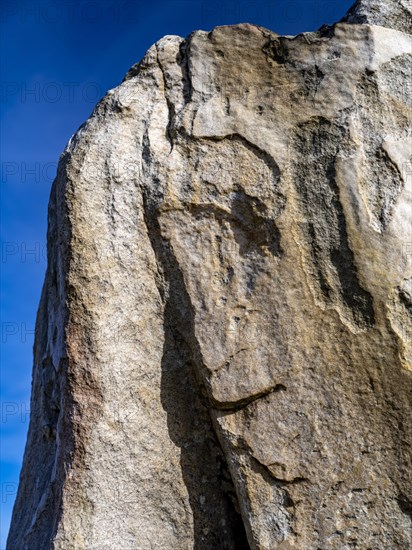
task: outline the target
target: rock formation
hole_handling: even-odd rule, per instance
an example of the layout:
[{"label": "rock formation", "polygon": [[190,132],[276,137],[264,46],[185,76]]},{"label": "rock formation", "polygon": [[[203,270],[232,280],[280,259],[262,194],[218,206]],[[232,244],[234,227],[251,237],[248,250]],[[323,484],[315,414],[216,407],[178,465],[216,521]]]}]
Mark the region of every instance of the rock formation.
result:
[{"label": "rock formation", "polygon": [[410,0],[357,0],[357,1],[343,20],[350,23],[361,24],[368,24],[382,26],[397,30],[411,34],[412,30],[412,19],[411,14],[412,4]]},{"label": "rock formation", "polygon": [[154,45],[117,88],[110,91],[65,148],[51,192],[48,235],[48,267],[37,320],[30,428],[7,550],[155,550],[404,549],[412,547],[411,421],[412,317],[411,152],[411,72],[410,1],[359,1],[341,23],[295,37],[284,37],[247,23],[194,32],[186,39],[168,35]]}]

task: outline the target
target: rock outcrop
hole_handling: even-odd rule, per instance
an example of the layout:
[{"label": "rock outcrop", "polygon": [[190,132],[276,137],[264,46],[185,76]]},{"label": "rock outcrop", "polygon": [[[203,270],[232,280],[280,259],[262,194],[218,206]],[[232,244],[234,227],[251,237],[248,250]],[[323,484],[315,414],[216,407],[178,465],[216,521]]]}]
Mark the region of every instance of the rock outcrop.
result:
[{"label": "rock outcrop", "polygon": [[358,24],[367,24],[383,26],[411,34],[412,30],[412,18],[411,14],[412,4],[410,0],[357,0],[353,7],[349,10],[343,21]]},{"label": "rock outcrop", "polygon": [[411,154],[411,39],[406,15],[410,1],[359,1],[343,22],[292,38],[246,24],[216,28],[211,32],[196,31],[186,39],[169,35],[154,45],[117,88],[110,91],[65,148],[51,192],[48,237],[48,267],[37,320],[30,428],[7,550],[288,549],[404,549],[412,547],[411,421],[412,317]]}]

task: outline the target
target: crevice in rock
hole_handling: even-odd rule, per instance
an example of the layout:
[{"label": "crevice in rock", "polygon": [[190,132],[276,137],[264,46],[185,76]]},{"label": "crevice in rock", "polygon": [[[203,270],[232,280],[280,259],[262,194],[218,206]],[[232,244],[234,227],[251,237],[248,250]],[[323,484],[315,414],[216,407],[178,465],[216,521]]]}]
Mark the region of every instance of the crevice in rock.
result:
[{"label": "crevice in rock", "polygon": [[290,51],[288,45],[289,39],[279,36],[281,37],[272,38],[270,37],[262,49],[267,58],[272,59],[279,65],[284,65],[289,64],[293,67],[293,62],[290,58]]},{"label": "crevice in rock", "polygon": [[[172,441],[181,448],[181,466],[183,478],[187,488],[194,521],[194,550],[208,550],[212,548],[220,548],[224,550],[248,550],[249,546],[240,514],[235,491],[224,455],[213,428],[209,411],[209,401],[201,373],[206,374],[199,345],[194,333],[194,310],[185,286],[184,278],[177,261],[170,243],[163,237],[158,219],[156,206],[145,191],[143,191],[144,215],[146,226],[162,279],[158,284],[162,287],[159,291],[164,303],[164,325],[165,339],[162,366],[162,381],[161,396],[162,404],[167,414],[169,433]],[[207,506],[203,508],[199,503],[202,493],[208,492]],[[195,430],[193,423],[195,417],[201,428],[198,434]],[[206,488],[202,481],[205,477],[209,480]],[[223,518],[227,522],[224,528],[221,522]]]},{"label": "crevice in rock", "polygon": [[249,150],[254,153],[256,157],[263,161],[271,170],[273,174],[274,180],[278,185],[280,178],[280,169],[274,158],[268,152],[246,138],[242,135],[238,133],[234,133],[230,134],[227,134],[223,136],[202,136],[199,140],[205,141],[209,141],[220,142],[226,140],[238,141],[245,147]]},{"label": "crevice in rock", "polygon": [[325,77],[325,75],[322,71],[318,66],[319,65],[315,64],[314,73],[315,73],[314,78],[315,86],[314,99],[316,98],[320,84],[321,84]]},{"label": "crevice in rock", "polygon": [[375,175],[374,180],[376,191],[376,195],[374,199],[375,203],[375,214],[380,223],[383,231],[387,228],[392,218],[393,210],[396,200],[401,192],[403,187],[402,182],[402,175],[396,165],[382,148],[375,152],[375,156],[371,155],[371,170]]},{"label": "crevice in rock", "polygon": [[265,470],[270,477],[276,485],[283,488],[284,486],[301,484],[307,482],[307,478],[301,477],[297,477],[290,480],[285,480],[287,479],[280,478],[273,474],[273,473],[270,469],[270,465],[268,466],[259,461],[256,457],[251,454],[251,457],[254,462],[259,465],[259,468]]},{"label": "crevice in rock", "polygon": [[266,245],[273,256],[283,257],[283,250],[281,246],[281,236],[280,231],[275,221],[269,216],[265,215],[267,209],[264,203],[257,198],[248,196],[243,190],[239,189],[232,203],[232,214],[236,222],[240,223],[248,238],[249,242],[259,247]]},{"label": "crevice in rock", "polygon": [[396,500],[401,511],[406,515],[412,520],[412,501],[403,494],[399,494]]},{"label": "crevice in rock", "polygon": [[[281,244],[281,234],[276,221],[285,208],[286,198],[278,189],[280,181],[280,169],[276,162],[271,155],[239,134],[232,134],[221,138],[215,137],[199,138],[198,142],[231,142],[245,148],[266,165],[273,182],[270,190],[274,211],[269,211],[268,207],[263,200],[246,192],[240,182],[233,184],[233,188],[230,193],[230,212],[212,203],[197,204],[187,203],[181,206],[187,211],[197,216],[210,216],[220,220],[228,221],[232,226],[235,238],[238,243],[240,254],[245,257],[249,253],[257,250],[261,252],[264,246],[275,257],[281,258],[284,254]],[[184,150],[188,142],[194,140],[186,135],[182,129],[179,133],[179,145]]]},{"label": "crevice in rock", "polygon": [[252,448],[251,448],[243,437],[237,437],[235,447],[240,451],[247,454],[250,458],[255,466],[256,470],[262,472],[262,471],[266,472],[266,475],[270,477],[277,486],[282,487],[290,485],[297,485],[309,482],[309,481],[306,477],[300,476],[291,479],[287,479],[281,478],[276,475],[272,472],[270,468],[271,464],[267,465],[261,462],[255,455]]},{"label": "crevice in rock", "polygon": [[265,216],[263,212],[259,212],[259,206],[263,204],[259,199],[247,196],[241,189],[235,194],[230,213],[223,209],[213,204],[186,205],[185,211],[189,212],[196,217],[200,216],[205,217],[212,217],[218,220],[227,221],[231,224],[233,231],[234,237],[239,246],[239,252],[242,256],[246,256],[251,252],[257,250],[261,251],[263,247],[267,247],[273,256],[282,257],[283,251],[280,242],[281,238],[280,233],[273,218]]},{"label": "crevice in rock", "polygon": [[[191,80],[189,61],[189,52],[191,40],[191,35],[187,39],[182,41],[179,47],[179,51],[176,58],[177,65],[181,68],[182,74],[182,89],[184,104],[185,106],[192,101],[193,91]],[[160,60],[158,46],[156,43],[156,60],[162,75],[164,96],[168,110],[168,121],[166,129],[166,137],[171,147],[170,152],[173,151],[175,141],[177,136],[176,119],[177,114],[174,102],[170,99],[168,85],[165,70]],[[180,130],[182,133],[183,129]]]},{"label": "crevice in rock", "polygon": [[307,221],[303,224],[312,258],[312,263],[317,276],[317,281],[325,302],[338,301],[350,311],[354,324],[364,329],[374,326],[375,320],[372,295],[360,285],[354,254],[350,247],[345,215],[340,199],[340,193],[336,178],[336,159],[345,137],[345,129],[333,122],[318,117],[299,126],[299,132],[295,139],[296,157],[302,159],[302,163],[295,163],[295,184],[299,194],[301,206],[305,213]]},{"label": "crevice in rock", "polygon": [[[394,207],[399,196],[404,186],[403,175],[384,147],[380,134],[391,133],[390,126],[384,126],[382,119],[371,116],[376,111],[380,111],[382,100],[382,91],[386,89],[381,79],[396,81],[391,75],[384,76],[381,69],[379,77],[374,73],[367,73],[360,78],[356,88],[356,116],[359,120],[359,131],[362,141],[362,148],[364,152],[363,171],[368,175],[361,178],[360,183],[364,190],[369,210],[375,221],[376,225],[382,232],[386,230],[392,219]],[[393,71],[404,72],[409,65],[406,60],[398,60],[398,66],[390,65]],[[396,93],[400,95],[399,100],[404,101],[403,93],[397,89]],[[409,124],[405,118],[405,133]],[[401,112],[394,111],[394,115],[401,116]]]},{"label": "crevice in rock", "polygon": [[253,395],[235,402],[220,402],[212,398],[212,404],[214,408],[232,414],[245,408],[249,405],[257,401],[265,398],[272,394],[277,392],[286,391],[286,387],[282,384],[276,384],[275,386],[271,387]]},{"label": "crevice in rock", "polygon": [[412,297],[410,293],[404,288],[400,287],[397,288],[400,302],[404,307],[410,316],[412,317]]},{"label": "crevice in rock", "polygon": [[172,152],[174,146],[173,131],[173,126],[175,115],[175,108],[173,102],[171,102],[168,96],[167,89],[167,83],[166,78],[163,67],[160,61],[159,57],[159,53],[157,43],[156,46],[156,57],[157,63],[161,72],[163,81],[163,87],[164,97],[167,105],[168,111],[168,121],[165,132],[166,137],[170,145],[170,152]]},{"label": "crevice in rock", "polygon": [[183,95],[186,105],[192,101],[193,91],[191,79],[190,69],[189,62],[189,58],[191,39],[191,34],[188,38],[181,43],[179,49],[179,53],[176,60],[182,71],[183,91]]},{"label": "crevice in rock", "polygon": [[297,535],[294,525],[294,519],[295,515],[294,510],[296,505],[287,486],[296,485],[308,481],[304,478],[297,478],[289,482],[276,478],[267,466],[261,463],[252,453],[246,444],[243,451],[248,450],[247,454],[250,466],[256,473],[260,474],[267,484],[276,487],[279,493],[281,499],[278,504],[279,508],[276,512],[276,526],[279,530],[281,532],[289,531],[292,535]]},{"label": "crevice in rock", "polygon": [[43,437],[48,441],[54,441],[56,438],[56,429],[60,412],[60,405],[59,398],[60,390],[56,378],[56,372],[51,357],[48,357],[42,362],[41,375],[42,392],[41,397],[44,425],[43,423]]}]

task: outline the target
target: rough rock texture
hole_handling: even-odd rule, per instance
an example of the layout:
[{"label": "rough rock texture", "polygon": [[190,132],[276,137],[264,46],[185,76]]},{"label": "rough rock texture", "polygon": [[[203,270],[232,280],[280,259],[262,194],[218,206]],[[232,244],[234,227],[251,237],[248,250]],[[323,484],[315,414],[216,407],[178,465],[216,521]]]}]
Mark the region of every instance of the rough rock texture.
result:
[{"label": "rough rock texture", "polygon": [[7,550],[256,549],[404,549],[412,547],[411,423],[412,315],[411,156],[411,41],[399,19],[409,2],[360,2],[342,23],[291,39],[247,24],[194,32],[187,40],[169,35],[152,47],[116,90],[111,90],[71,140],[61,158],[50,199],[48,268],[37,321],[30,430]]},{"label": "rough rock texture", "polygon": [[349,11],[343,20],[352,23],[359,24],[363,24],[367,23],[373,25],[378,25],[387,27],[409,33],[412,33],[412,18],[411,16],[412,4],[411,0],[357,0],[353,7]]}]

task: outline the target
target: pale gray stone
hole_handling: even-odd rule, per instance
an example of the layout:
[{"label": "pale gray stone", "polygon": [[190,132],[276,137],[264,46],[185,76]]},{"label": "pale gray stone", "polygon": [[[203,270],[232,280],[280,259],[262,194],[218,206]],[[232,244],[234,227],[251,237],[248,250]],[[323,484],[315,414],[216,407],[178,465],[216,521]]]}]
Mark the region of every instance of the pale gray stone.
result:
[{"label": "pale gray stone", "polygon": [[412,4],[411,0],[357,0],[354,5],[349,11],[343,20],[351,23],[360,24],[365,24],[365,23],[387,27],[408,33],[412,33]]}]

